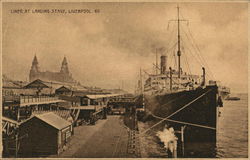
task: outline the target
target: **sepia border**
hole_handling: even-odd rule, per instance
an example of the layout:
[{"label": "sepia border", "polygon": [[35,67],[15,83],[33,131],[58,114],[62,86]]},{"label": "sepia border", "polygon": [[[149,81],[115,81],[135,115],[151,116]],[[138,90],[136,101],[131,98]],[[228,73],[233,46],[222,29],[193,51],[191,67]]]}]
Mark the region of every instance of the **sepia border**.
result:
[{"label": "sepia border", "polygon": [[[1,27],[0,31],[1,38],[0,40],[1,46],[0,67],[1,65],[0,74],[2,79],[2,7],[4,2],[14,2],[12,3],[19,2],[62,2],[60,3],[69,2],[118,2],[116,3],[123,2],[133,2],[137,3],[144,2],[196,2],[201,3],[205,2],[230,3],[232,2],[237,3],[247,3],[248,5],[248,157],[250,157],[250,152],[249,148],[250,144],[249,139],[250,141],[249,126],[250,128],[249,121],[250,114],[249,110],[250,102],[249,103],[250,97],[249,93],[250,89],[250,84],[249,86],[250,78],[250,64],[249,66],[250,58],[250,53],[249,49],[250,43],[249,39],[250,35],[249,29],[250,31],[250,0],[1,0],[0,4],[0,8],[1,12],[0,11]],[[1,122],[0,134],[0,151],[2,154],[2,124]],[[69,159],[67,160],[76,159],[90,159],[88,158],[41,158],[44,159]],[[142,160],[146,159],[150,160],[157,159],[166,159],[164,158],[129,158],[132,159],[138,159]],[[249,159],[247,158],[218,158],[221,159]],[[103,159],[103,160],[110,159],[123,159],[125,158],[100,158]],[[2,121],[2,102],[0,112],[1,116],[1,121]],[[2,90],[1,88],[0,93],[0,100],[2,100]],[[189,159],[194,159],[192,158],[177,158],[186,160]],[[99,158],[90,158],[94,160],[101,159]],[[30,159],[42,159],[40,158],[27,158]],[[219,159],[217,158],[205,158],[208,159]],[[14,159],[12,158],[2,158],[5,159]],[[2,82],[1,84],[0,82],[0,87],[2,88]],[[28,159],[26,158],[17,158],[20,159]],[[205,159],[203,158],[198,158],[201,159]],[[1,154],[0,157],[2,156]]]}]

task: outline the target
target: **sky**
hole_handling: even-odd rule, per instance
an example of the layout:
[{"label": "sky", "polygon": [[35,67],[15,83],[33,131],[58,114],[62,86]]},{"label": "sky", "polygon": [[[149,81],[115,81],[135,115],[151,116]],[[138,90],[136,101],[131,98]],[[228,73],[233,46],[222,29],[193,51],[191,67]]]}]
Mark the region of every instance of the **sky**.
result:
[{"label": "sky", "polygon": [[[171,66],[175,66],[173,55],[176,55],[177,27],[176,21],[171,21],[177,18],[176,3],[165,2],[163,3],[143,3],[138,3],[3,3],[3,19],[2,30],[3,34],[2,45],[2,72],[12,79],[21,80],[28,80],[29,72],[34,55],[37,56],[40,68],[44,71],[60,71],[60,67],[64,56],[67,58],[70,71],[76,80],[87,86],[96,86],[104,88],[117,88],[121,87],[126,90],[133,91],[137,83],[140,68],[149,73],[153,73],[153,63],[155,63],[156,56],[155,52],[158,48],[158,57],[161,55],[167,55],[167,67]],[[180,11],[180,18],[188,21],[181,21],[181,45],[182,55],[181,59],[183,70],[195,74],[202,74],[201,66],[205,66],[208,78],[220,81],[224,85],[230,87],[233,92],[247,92],[248,85],[248,30],[247,3],[217,3],[193,2],[191,3],[179,3]],[[32,13],[37,9],[43,10],[46,9],[65,9],[66,13]],[[91,13],[69,13],[69,10],[86,9],[91,11]],[[29,13],[12,13],[18,9],[30,9]],[[96,9],[100,11],[95,13]],[[145,79],[146,74],[143,71]]]}]

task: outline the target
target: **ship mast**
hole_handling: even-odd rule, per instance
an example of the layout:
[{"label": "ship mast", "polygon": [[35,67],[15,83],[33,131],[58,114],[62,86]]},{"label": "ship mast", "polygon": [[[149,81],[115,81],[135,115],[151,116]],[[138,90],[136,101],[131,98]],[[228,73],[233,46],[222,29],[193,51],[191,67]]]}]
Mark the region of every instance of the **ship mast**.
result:
[{"label": "ship mast", "polygon": [[180,78],[181,66],[180,58],[181,54],[180,47],[180,26],[179,11],[179,6],[177,6],[177,10],[178,20],[177,18],[178,26],[178,49],[177,53],[178,59],[178,78]]},{"label": "ship mast", "polygon": [[140,90],[140,94],[143,94],[143,89],[142,80],[142,76],[141,67],[140,69],[140,85],[139,83],[140,87],[139,85]]},{"label": "ship mast", "polygon": [[157,51],[157,47],[156,50],[156,67],[155,65],[156,72],[156,76],[158,73],[158,57],[157,53],[158,55]]}]

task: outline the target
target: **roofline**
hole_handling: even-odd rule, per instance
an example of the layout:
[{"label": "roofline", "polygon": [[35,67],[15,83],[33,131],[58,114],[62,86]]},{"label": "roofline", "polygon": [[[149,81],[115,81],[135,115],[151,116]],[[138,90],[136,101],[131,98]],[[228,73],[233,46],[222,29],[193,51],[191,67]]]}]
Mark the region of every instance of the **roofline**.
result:
[{"label": "roofline", "polygon": [[[33,115],[27,119],[19,123],[18,125],[21,125],[26,122],[32,119],[32,118],[36,118],[42,121],[52,127],[60,131],[65,128],[67,127],[69,126],[67,126],[63,128],[59,129],[48,123],[40,118],[39,119],[39,114],[35,115]],[[47,112],[49,113],[45,113],[43,114],[54,113],[52,112]],[[70,126],[73,124],[68,125]],[[55,112],[54,114],[56,115]],[[61,118],[60,115],[59,117]],[[64,120],[63,117],[62,119]],[[42,113],[41,115],[43,115]],[[65,121],[67,121],[66,119]]]}]

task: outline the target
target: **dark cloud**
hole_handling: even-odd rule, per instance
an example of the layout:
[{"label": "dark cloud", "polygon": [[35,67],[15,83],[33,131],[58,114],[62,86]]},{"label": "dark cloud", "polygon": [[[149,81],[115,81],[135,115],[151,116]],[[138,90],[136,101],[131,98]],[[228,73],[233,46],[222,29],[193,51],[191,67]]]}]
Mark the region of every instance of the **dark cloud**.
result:
[{"label": "dark cloud", "polygon": [[[163,48],[166,44],[167,40],[165,40],[169,37],[165,37],[165,39],[161,38],[164,34],[165,33],[157,32],[152,30],[146,29],[141,26],[134,26],[133,21],[133,20],[128,19],[120,17],[116,19],[112,19],[112,22],[104,24],[104,28],[106,37],[110,45],[119,49],[130,56],[132,55],[139,56],[147,56],[152,55],[152,51],[154,53],[156,48]],[[163,49],[160,50],[163,51]]]}]

